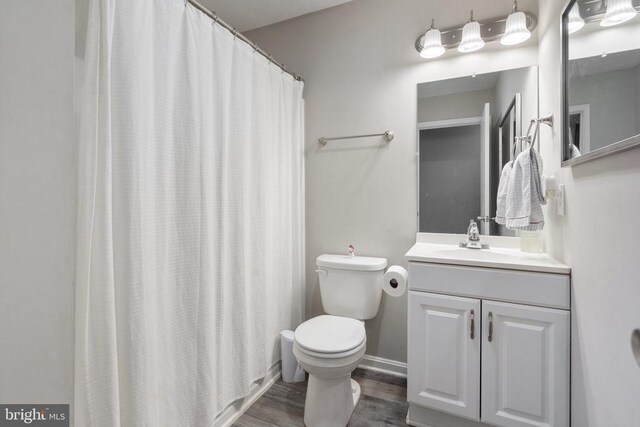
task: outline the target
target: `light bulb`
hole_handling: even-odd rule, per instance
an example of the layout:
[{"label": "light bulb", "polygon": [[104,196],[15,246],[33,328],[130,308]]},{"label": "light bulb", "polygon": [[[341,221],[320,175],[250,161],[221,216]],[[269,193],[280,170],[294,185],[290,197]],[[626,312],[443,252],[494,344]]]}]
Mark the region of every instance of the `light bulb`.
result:
[{"label": "light bulb", "polygon": [[608,0],[607,2],[605,15],[601,21],[599,26],[612,26],[620,24],[634,18],[637,14],[637,12],[633,6],[631,0]]},{"label": "light bulb", "polygon": [[473,20],[473,11],[471,11],[470,20],[464,26],[462,32],[462,39],[457,49],[460,52],[466,53],[476,51],[484,47],[485,43],[481,36],[480,31],[480,27],[479,23]]},{"label": "light bulb", "polygon": [[569,12],[567,24],[567,30],[569,34],[575,33],[582,28],[585,24],[585,22],[581,16],[580,13],[578,4],[576,3]]},{"label": "light bulb", "polygon": [[446,50],[442,44],[440,31],[435,27],[434,19],[432,21],[431,28],[425,33],[423,47],[419,55],[424,58],[435,58],[443,55]]},{"label": "light bulb", "polygon": [[531,37],[531,33],[527,27],[526,22],[526,16],[524,13],[517,10],[517,3],[514,1],[512,13],[507,17],[505,28],[505,32],[500,41],[504,45],[515,45],[523,42],[527,40]]}]

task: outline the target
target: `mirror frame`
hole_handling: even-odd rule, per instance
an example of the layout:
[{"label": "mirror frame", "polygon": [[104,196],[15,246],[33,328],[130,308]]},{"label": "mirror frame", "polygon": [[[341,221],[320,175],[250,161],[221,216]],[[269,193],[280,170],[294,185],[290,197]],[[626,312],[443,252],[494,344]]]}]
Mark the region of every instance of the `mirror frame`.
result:
[{"label": "mirror frame", "polygon": [[567,158],[569,145],[569,131],[568,78],[568,51],[569,35],[567,29],[568,13],[578,0],[567,0],[565,4],[561,17],[561,86],[562,120],[561,163],[562,167],[569,167],[628,150],[640,145],[640,135],[636,135],[595,150],[591,151],[573,159]]},{"label": "mirror frame", "polygon": [[575,4],[577,0],[570,0],[565,3],[561,17],[561,80],[562,124],[562,142],[561,157],[562,167],[568,166],[573,159],[568,158],[568,154],[569,134],[570,130],[568,125],[569,121],[568,88],[568,31],[567,29],[568,15],[571,9]]}]

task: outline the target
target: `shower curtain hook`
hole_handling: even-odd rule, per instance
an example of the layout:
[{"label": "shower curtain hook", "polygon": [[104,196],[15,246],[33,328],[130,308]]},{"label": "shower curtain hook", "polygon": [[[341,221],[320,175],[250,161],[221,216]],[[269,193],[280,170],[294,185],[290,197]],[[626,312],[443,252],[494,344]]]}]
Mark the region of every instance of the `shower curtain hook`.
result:
[{"label": "shower curtain hook", "polygon": [[256,52],[258,47],[256,42],[253,42],[253,50],[254,54]]},{"label": "shower curtain hook", "polygon": [[287,68],[285,64],[282,64],[281,70],[281,74],[284,74],[285,71],[287,71]]},{"label": "shower curtain hook", "polygon": [[238,31],[235,27],[233,30],[234,41],[235,41],[237,37]]},{"label": "shower curtain hook", "polygon": [[217,22],[219,18],[215,11],[212,10],[211,12],[213,16],[212,25],[212,26],[216,26],[215,25]]}]

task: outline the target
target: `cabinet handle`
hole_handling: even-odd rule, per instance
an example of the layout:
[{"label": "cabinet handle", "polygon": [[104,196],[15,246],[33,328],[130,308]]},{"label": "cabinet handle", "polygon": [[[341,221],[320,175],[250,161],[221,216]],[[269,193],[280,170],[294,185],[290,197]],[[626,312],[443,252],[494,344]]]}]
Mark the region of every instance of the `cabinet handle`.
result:
[{"label": "cabinet handle", "polygon": [[475,325],[474,314],[474,310],[471,310],[470,313],[470,339],[473,340],[475,336]]},{"label": "cabinet handle", "polygon": [[492,312],[489,312],[488,316],[489,324],[489,328],[488,341],[491,342],[492,342],[493,338],[493,316]]}]

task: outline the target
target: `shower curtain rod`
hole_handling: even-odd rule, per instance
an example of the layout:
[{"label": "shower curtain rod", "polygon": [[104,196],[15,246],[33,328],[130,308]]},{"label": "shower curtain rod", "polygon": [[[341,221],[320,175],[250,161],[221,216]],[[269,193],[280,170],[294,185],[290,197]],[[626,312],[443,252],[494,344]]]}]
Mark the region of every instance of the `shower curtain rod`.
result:
[{"label": "shower curtain rod", "polygon": [[190,4],[213,20],[214,24],[217,23],[229,31],[236,37],[253,47],[254,51],[259,53],[272,63],[279,67],[284,72],[288,73],[296,80],[304,82],[304,80],[298,75],[288,70],[285,65],[280,63],[272,58],[272,56],[268,54],[240,32],[222,20],[215,12],[207,10],[206,8],[195,0],[185,0],[185,6],[188,2]]}]

